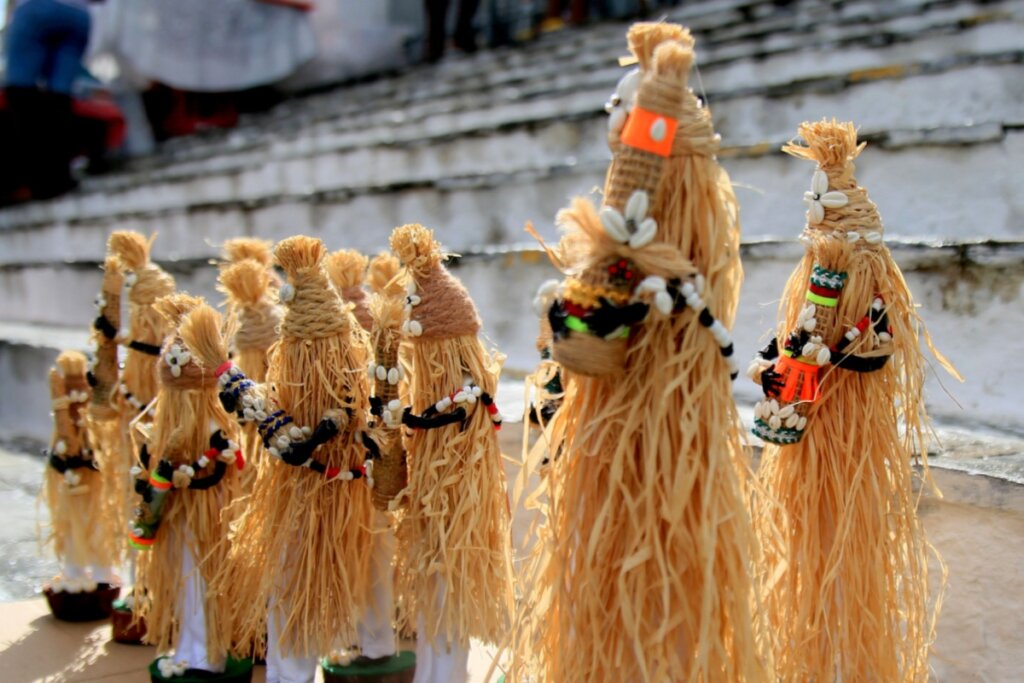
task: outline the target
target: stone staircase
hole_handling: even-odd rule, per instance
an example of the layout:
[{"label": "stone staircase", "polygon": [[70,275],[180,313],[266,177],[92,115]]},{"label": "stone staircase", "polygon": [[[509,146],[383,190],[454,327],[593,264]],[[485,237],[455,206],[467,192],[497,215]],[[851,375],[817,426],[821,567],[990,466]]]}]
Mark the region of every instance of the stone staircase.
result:
[{"label": "stone staircase", "polygon": [[[526,46],[455,57],[394,76],[293,99],[231,131],[180,139],[110,175],[88,178],[78,192],[60,199],[0,211],[0,377],[0,436],[45,434],[48,402],[42,377],[57,347],[84,345],[106,237],[115,228],[159,232],[154,256],[173,272],[182,288],[217,299],[210,260],[224,239],[241,234],[277,239],[298,232],[321,236],[330,247],[378,251],[395,225],[417,221],[435,229],[447,248],[463,255],[457,267],[481,308],[487,334],[508,355],[507,372],[518,376],[532,368],[535,324],[528,306],[536,284],[555,273],[522,230],[528,220],[547,238],[556,237],[552,218],[569,197],[601,185],[608,158],[603,104],[623,71],[616,58],[625,53],[625,22],[549,34]],[[1024,271],[1024,190],[1017,179],[1024,157],[1024,0],[983,2],[903,0],[860,2],[715,0],[674,8],[667,17],[691,26],[697,38],[699,72],[692,84],[707,99],[723,141],[722,160],[736,185],[743,212],[747,281],[735,334],[741,359],[750,356],[774,321],[775,300],[800,251],[792,241],[803,225],[802,194],[809,182],[809,168],[777,152],[802,120],[832,116],[857,121],[869,146],[860,159],[858,177],[881,209],[889,239],[939,344],[970,380],[950,387],[959,407],[933,378],[928,385],[933,412],[944,419],[1023,433],[1024,343],[1016,330]],[[755,388],[739,380],[738,399],[752,400]]]}]

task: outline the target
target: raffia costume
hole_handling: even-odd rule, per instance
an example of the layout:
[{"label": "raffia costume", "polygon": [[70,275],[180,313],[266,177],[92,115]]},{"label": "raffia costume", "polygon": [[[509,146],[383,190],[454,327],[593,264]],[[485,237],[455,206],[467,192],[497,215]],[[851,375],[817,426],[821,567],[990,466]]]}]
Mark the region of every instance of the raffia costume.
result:
[{"label": "raffia costume", "polygon": [[[95,459],[87,423],[87,413],[92,394],[87,378],[87,359],[78,351],[61,352],[49,374],[54,431],[50,446],[45,452],[47,465],[42,494],[48,506],[51,532],[50,536],[61,573],[44,588],[55,615],[61,618],[76,619],[82,609],[81,618],[102,618],[104,610],[109,613],[111,600],[116,596],[116,588],[105,598],[105,607],[101,606],[100,592],[111,589],[111,568],[115,562],[113,535],[109,519],[104,519],[105,503],[103,480]],[[81,606],[54,596],[60,593],[78,594],[95,593],[95,605],[101,607],[100,613],[93,613],[80,598]]]},{"label": "raffia costume", "polygon": [[222,400],[241,420],[255,422],[267,453],[273,457],[259,471],[252,493],[232,535],[232,557],[238,564],[237,571],[219,577],[217,587],[231,595],[240,634],[237,646],[242,653],[267,636],[268,680],[284,668],[298,676],[314,676],[318,657],[327,653],[336,642],[355,642],[355,626],[365,608],[371,588],[368,553],[372,518],[371,493],[364,480],[366,449],[364,435],[369,390],[365,370],[368,360],[365,346],[356,342],[356,321],[331,288],[322,264],[326,252],[320,240],[298,235],[278,243],[274,255],[289,279],[279,290],[285,308],[279,340],[271,350],[267,382],[257,386],[215,349],[196,342],[196,351],[207,363],[218,363]]},{"label": "raffia costume", "polygon": [[[852,123],[823,122],[802,124],[798,130],[806,145],[792,143],[783,148],[788,154],[818,163],[804,201],[808,204],[807,224],[801,237],[807,252],[783,291],[777,337],[757,357],[748,372],[764,389],[766,398],[755,407],[755,433],[767,442],[759,474],[768,495],[760,500],[759,532],[766,537],[782,531],[783,547],[766,553],[767,604],[771,627],[778,637],[776,657],[779,681],[927,681],[927,652],[934,635],[935,616],[928,603],[928,546],[916,512],[917,496],[912,489],[911,457],[924,452],[927,421],[923,403],[924,360],[919,344],[924,330],[903,276],[882,239],[882,225],[875,206],[855,180],[853,161],[861,150]],[[956,373],[940,355],[935,355],[949,371]],[[924,483],[930,483],[924,456]]]},{"label": "raffia costume", "polygon": [[404,622],[417,628],[417,681],[463,680],[471,637],[493,644],[505,637],[511,613],[511,585],[508,504],[505,475],[496,432],[501,420],[494,401],[501,361],[486,351],[478,338],[481,322],[465,288],[443,267],[441,251],[431,232],[419,225],[407,225],[395,229],[389,242],[409,276],[406,320],[403,325],[409,344],[401,350],[408,376],[411,407],[402,414],[402,423],[411,429],[405,440],[410,478],[396,505],[405,507],[398,534],[402,563],[398,586],[404,602]]},{"label": "raffia costume", "polygon": [[159,387],[152,426],[139,458],[146,471],[135,483],[141,499],[130,532],[130,542],[140,550],[138,587],[145,598],[137,599],[136,612],[147,624],[146,642],[155,644],[159,653],[175,652],[156,661],[161,677],[165,679],[189,670],[224,672],[232,636],[228,595],[209,588],[213,576],[226,568],[228,557],[226,539],[230,518],[222,513],[240,492],[238,472],[244,464],[237,440],[238,426],[220,405],[214,368],[201,364],[181,338],[192,327],[207,328],[199,334],[219,335],[220,319],[216,314],[198,322],[188,316],[201,303],[188,295],[176,295],[158,300],[154,307],[163,313],[171,329],[179,329],[178,334],[167,341],[160,356]]},{"label": "raffia costume", "polygon": [[612,155],[601,212],[580,198],[558,216],[566,235],[551,257],[567,276],[546,312],[553,331],[553,358],[564,367],[565,396],[526,463],[530,471],[550,457],[550,471],[526,502],[546,513],[538,550],[521,578],[526,597],[519,611],[510,681],[767,681],[769,667],[762,652],[763,625],[755,609],[751,567],[757,552],[746,503],[747,458],[731,393],[732,347],[727,330],[734,316],[741,277],[737,209],[728,177],[714,159],[719,143],[708,114],[685,84],[693,56],[693,40],[682,27],[666,24],[636,24],[627,35],[640,69],[624,78],[609,105]]}]

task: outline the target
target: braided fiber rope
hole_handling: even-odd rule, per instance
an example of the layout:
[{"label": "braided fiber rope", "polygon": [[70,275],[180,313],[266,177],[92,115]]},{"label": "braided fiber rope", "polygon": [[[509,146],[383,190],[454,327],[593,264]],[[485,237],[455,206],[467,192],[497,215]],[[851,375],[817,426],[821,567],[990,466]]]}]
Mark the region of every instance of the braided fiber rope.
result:
[{"label": "braided fiber rope", "polygon": [[[677,44],[669,43],[656,49],[654,69],[645,73],[636,96],[636,106],[674,120],[678,120],[686,83],[686,76],[693,54]],[[644,190],[654,203],[666,159],[656,154],[621,144],[617,151],[616,164],[611,167],[606,185],[606,203],[622,212],[633,191]]]},{"label": "braided fiber rope", "polygon": [[345,310],[341,301],[334,289],[330,285],[325,271],[318,265],[312,268],[305,268],[289,273],[289,281],[295,291],[294,299],[285,303],[285,312],[281,322],[281,335],[304,339],[320,339],[344,333],[348,328],[352,318]]}]

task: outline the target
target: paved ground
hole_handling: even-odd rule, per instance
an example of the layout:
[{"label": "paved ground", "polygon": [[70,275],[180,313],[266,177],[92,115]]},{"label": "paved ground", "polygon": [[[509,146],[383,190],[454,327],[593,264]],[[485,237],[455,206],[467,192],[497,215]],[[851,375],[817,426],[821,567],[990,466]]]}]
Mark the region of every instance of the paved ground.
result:
[{"label": "paved ground", "polygon": [[0,526],[0,603],[25,599],[38,594],[41,583],[56,573],[56,564],[50,552],[44,552],[39,541],[39,523],[45,523],[46,509],[38,497],[45,463],[40,455],[27,455],[24,448],[14,450],[0,447],[0,506],[3,522]]},{"label": "paved ground", "polygon": [[[1021,441],[946,429],[941,433],[948,452],[934,461],[943,467],[932,470],[945,497],[925,496],[921,509],[927,533],[948,566],[948,583],[933,663],[935,681],[943,683],[1017,683],[1024,668],[1024,636],[1019,629],[1020,615],[1024,610],[1024,488],[1020,484]],[[0,616],[0,678],[6,681],[48,681],[126,683],[139,680],[139,673],[154,655],[150,648],[123,646],[109,642],[107,626],[66,624],[52,620],[37,592],[39,585],[56,571],[52,557],[40,555],[36,539],[36,495],[43,467],[41,458],[10,449],[0,449],[0,509],[5,513],[0,540]],[[483,682],[491,654],[481,646],[472,649],[471,672],[473,682]],[[522,434],[515,424],[502,432],[505,452],[515,452]],[[514,523],[520,534],[527,522],[520,514]],[[258,667],[254,681],[263,681],[263,670]],[[507,472],[513,478],[516,467],[510,461]]]}]

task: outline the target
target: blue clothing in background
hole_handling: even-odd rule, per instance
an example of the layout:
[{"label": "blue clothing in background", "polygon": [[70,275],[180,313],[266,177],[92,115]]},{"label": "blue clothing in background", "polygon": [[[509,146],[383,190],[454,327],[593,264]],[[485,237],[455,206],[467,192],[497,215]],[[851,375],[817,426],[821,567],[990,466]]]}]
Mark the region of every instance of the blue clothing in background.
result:
[{"label": "blue clothing in background", "polygon": [[10,87],[35,88],[41,85],[51,92],[69,95],[74,81],[82,68],[81,61],[88,43],[90,27],[90,16],[88,10],[76,5],[56,0],[27,0],[16,9],[6,34],[7,70],[6,85]]}]

